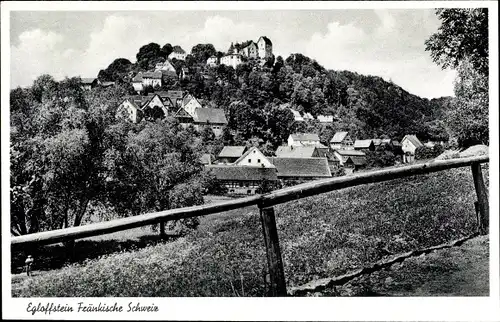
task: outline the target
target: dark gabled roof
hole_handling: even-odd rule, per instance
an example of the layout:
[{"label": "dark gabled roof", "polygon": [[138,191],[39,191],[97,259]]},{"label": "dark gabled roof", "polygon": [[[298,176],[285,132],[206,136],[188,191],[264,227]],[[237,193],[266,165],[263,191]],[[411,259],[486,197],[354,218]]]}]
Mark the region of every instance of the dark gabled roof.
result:
[{"label": "dark gabled roof", "polygon": [[420,140],[415,136],[417,135],[406,135],[403,139],[402,141],[406,139],[410,141],[416,148],[423,146],[423,145]]},{"label": "dark gabled roof", "polygon": [[311,133],[298,133],[294,134],[291,134],[291,137],[296,141],[319,141],[319,137],[317,134]]},{"label": "dark gabled roof", "polygon": [[220,124],[227,124],[227,121],[223,110],[221,109],[209,108],[196,108],[194,112],[194,114],[195,114],[193,118],[195,122],[201,123]]},{"label": "dark gabled roof", "polygon": [[357,166],[361,166],[366,165],[367,161],[366,162],[366,157],[358,156],[350,156],[346,161],[346,163],[352,163]]},{"label": "dark gabled roof", "polygon": [[340,132],[336,132],[335,134],[330,141],[330,143],[340,143],[345,139],[348,134],[348,132],[346,131],[342,131]]},{"label": "dark gabled roof", "polygon": [[209,165],[204,167],[206,171],[211,171],[215,175],[218,180],[251,181],[259,181],[265,179],[273,181],[277,180],[277,174],[275,168],[254,167],[244,166],[222,165]]},{"label": "dark gabled roof", "polygon": [[343,156],[363,156],[367,155],[363,152],[358,150],[352,150],[336,149],[334,151]]},{"label": "dark gabled roof", "polygon": [[177,45],[173,47],[172,52],[184,54],[186,53],[185,50],[181,49],[183,48],[181,47]]},{"label": "dark gabled roof", "polygon": [[224,146],[222,150],[217,157],[222,158],[237,158],[241,157],[244,153],[246,148],[245,146]]},{"label": "dark gabled roof", "polygon": [[354,148],[369,148],[373,143],[374,142],[370,139],[367,139],[363,140],[356,140],[354,143]]},{"label": "dark gabled roof", "polygon": [[[263,155],[263,154],[258,148],[254,146],[255,147],[251,147],[242,155],[233,163],[237,164],[243,160],[253,151],[257,151],[261,153]],[[266,159],[267,157],[264,154],[264,156]]]},{"label": "dark gabled roof", "polygon": [[176,118],[188,118],[192,119],[192,116],[185,111],[184,108],[179,108],[175,114],[173,116]]},{"label": "dark gabled roof", "polygon": [[96,80],[97,82],[97,78],[81,78],[81,84],[91,84],[95,82]]},{"label": "dark gabled roof", "polygon": [[331,177],[331,173],[329,168],[328,163],[326,158],[283,158],[273,157],[268,159],[276,168],[278,172],[278,177]]},{"label": "dark gabled roof", "polygon": [[314,154],[316,150],[316,146],[279,146],[276,151],[275,153],[277,157],[282,158],[309,158],[314,157]]},{"label": "dark gabled roof", "polygon": [[158,72],[145,72],[142,74],[142,78],[147,78],[160,79],[162,78],[162,74],[159,70]]},{"label": "dark gabled roof", "polygon": [[265,36],[261,36],[257,42],[262,38],[265,42],[267,45],[272,45],[272,43],[270,39]]},{"label": "dark gabled roof", "polygon": [[143,78],[142,76],[142,72],[138,72],[132,79],[132,82],[142,82]]}]

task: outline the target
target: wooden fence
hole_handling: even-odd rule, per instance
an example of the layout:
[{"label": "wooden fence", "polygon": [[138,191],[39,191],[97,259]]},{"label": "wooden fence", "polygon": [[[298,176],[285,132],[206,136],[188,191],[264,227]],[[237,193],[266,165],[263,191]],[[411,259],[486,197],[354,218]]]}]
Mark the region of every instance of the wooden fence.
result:
[{"label": "wooden fence", "polygon": [[269,296],[286,296],[286,285],[274,209],[272,206],[306,197],[354,186],[391,180],[410,176],[419,175],[467,166],[471,167],[475,189],[477,196],[476,208],[479,213],[479,234],[487,234],[489,223],[489,210],[488,195],[482,174],[481,163],[489,162],[489,156],[474,157],[437,161],[426,163],[379,170],[309,182],[271,192],[266,194],[237,199],[221,203],[181,208],[135,216],[82,226],[24,235],[11,238],[11,245],[24,246],[31,246],[51,244],[110,233],[157,223],[212,214],[254,205],[259,206],[267,257],[270,280]]}]

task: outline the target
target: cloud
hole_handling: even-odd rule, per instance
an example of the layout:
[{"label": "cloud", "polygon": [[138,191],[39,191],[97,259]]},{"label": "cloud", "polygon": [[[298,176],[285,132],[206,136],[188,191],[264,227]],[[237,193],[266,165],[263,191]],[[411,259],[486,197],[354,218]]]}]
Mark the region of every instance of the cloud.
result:
[{"label": "cloud", "polygon": [[106,17],[101,28],[91,31],[85,46],[74,45],[84,40],[77,39],[70,33],[63,35],[55,32],[39,29],[29,30],[21,33],[15,45],[11,45],[11,81],[13,86],[29,86],[35,78],[44,73],[48,73],[59,79],[68,76],[95,77],[100,69],[106,68],[114,59],[122,57],[134,62],[136,53],[141,46],[153,41],[161,45],[169,42],[173,45],[181,45],[188,53],[192,47],[199,43],[212,43],[218,51],[226,51],[231,42],[241,42],[251,39],[255,41],[262,35],[268,36],[273,42],[273,52],[286,58],[290,53],[302,53],[316,60],[327,68],[338,70],[350,70],[365,74],[377,75],[394,82],[412,93],[427,97],[432,97],[453,94],[454,71],[442,71],[425,52],[423,42],[436,28],[437,21],[430,19],[427,12],[416,12],[385,10],[376,10],[374,16],[376,25],[369,30],[365,23],[359,24],[333,21],[328,24],[325,31],[313,33],[309,36],[300,37],[295,29],[290,26],[235,18],[231,19],[222,15],[207,16],[202,24],[197,27],[195,22],[180,18],[169,21],[162,16],[113,14]]},{"label": "cloud", "polygon": [[68,67],[71,63],[74,51],[70,49],[61,49],[60,47],[63,42],[63,37],[59,34],[52,32],[48,32],[38,29],[23,32],[19,37],[19,45],[11,47],[11,82],[16,85],[22,85],[20,86],[30,85],[33,80],[40,75],[45,73],[53,75],[54,77],[61,78],[67,75]]},{"label": "cloud", "polygon": [[186,35],[182,42],[187,46],[192,46],[199,43],[212,43],[216,49],[220,51],[226,51],[229,47],[231,42],[242,42],[253,38],[256,42],[255,35],[256,30],[259,30],[258,26],[250,23],[242,22],[236,23],[231,19],[217,15],[212,17],[207,18],[202,29]]},{"label": "cloud", "polygon": [[[378,9],[375,13],[379,20],[377,27],[372,30],[366,30],[353,24],[341,24],[337,22],[330,22],[325,33],[314,33],[305,49],[306,55],[317,60],[321,64],[328,68],[336,70],[349,70],[364,74],[379,76],[387,80],[391,80],[405,89],[417,95],[430,98],[446,95],[453,95],[453,85],[450,80],[454,78],[455,71],[444,71],[431,60],[430,55],[425,52],[424,42],[428,35],[411,32],[413,27],[418,29],[418,25],[405,22],[392,11]],[[418,19],[412,21],[417,23]]]}]

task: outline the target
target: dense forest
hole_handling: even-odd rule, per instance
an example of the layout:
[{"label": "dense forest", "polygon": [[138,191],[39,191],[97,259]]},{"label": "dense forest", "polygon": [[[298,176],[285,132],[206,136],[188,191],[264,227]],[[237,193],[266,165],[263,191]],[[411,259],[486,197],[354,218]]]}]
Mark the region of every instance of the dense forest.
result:
[{"label": "dense forest", "polygon": [[[283,143],[291,132],[300,131],[316,132],[325,143],[332,137],[335,131],[346,130],[358,139],[387,137],[400,141],[405,134],[415,134],[422,140],[447,140],[449,136],[444,120],[444,114],[451,101],[450,97],[429,100],[409,93],[392,82],[388,82],[379,77],[362,75],[348,71],[335,71],[326,69],[315,61],[301,54],[293,54],[284,60],[281,56],[270,59],[263,64],[256,60],[247,59],[235,69],[224,65],[209,67],[206,63],[207,58],[213,55],[222,56],[211,44],[200,44],[193,47],[185,61],[173,59],[172,62],[178,73],[183,70],[183,77],[165,76],[161,90],[180,89],[188,91],[204,101],[205,105],[224,109],[228,117],[229,127],[236,136],[233,140],[237,142],[254,139],[266,142],[275,147]],[[169,43],[162,47],[154,42],[141,47],[136,56],[137,62],[133,63],[123,58],[118,58],[107,67],[99,72],[98,78],[103,81],[115,81],[125,85],[132,94],[130,80],[136,72],[154,69],[156,63],[164,61],[173,48]],[[293,114],[283,107],[290,107],[304,113],[309,112],[315,117],[319,115],[334,115],[334,123],[328,126],[314,121],[307,124],[293,122]],[[146,92],[154,91],[150,88]]]}]

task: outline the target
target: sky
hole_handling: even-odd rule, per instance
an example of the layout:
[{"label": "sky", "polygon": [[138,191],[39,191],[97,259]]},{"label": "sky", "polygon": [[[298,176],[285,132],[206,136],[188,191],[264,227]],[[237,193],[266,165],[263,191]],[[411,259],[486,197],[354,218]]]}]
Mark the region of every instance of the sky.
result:
[{"label": "sky", "polygon": [[135,56],[141,46],[153,41],[162,46],[167,43],[179,45],[189,52],[194,45],[201,43],[212,43],[218,51],[227,51],[231,42],[256,41],[261,35],[272,39],[274,55],[285,58],[292,53],[301,53],[315,60],[328,69],[353,71],[361,74],[379,76],[400,86],[411,93],[429,98],[453,95],[453,81],[456,75],[454,70],[443,70],[432,61],[429,52],[425,51],[425,40],[439,28],[440,24],[433,9],[336,10],[197,11],[12,11],[10,19],[11,59],[11,88],[30,85],[41,74],[47,73],[59,80],[67,76],[95,77],[100,69],[106,68],[114,59],[124,57],[135,63]]}]

